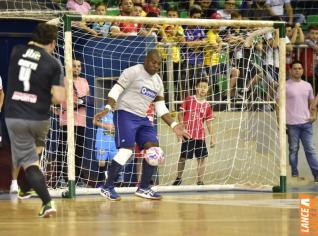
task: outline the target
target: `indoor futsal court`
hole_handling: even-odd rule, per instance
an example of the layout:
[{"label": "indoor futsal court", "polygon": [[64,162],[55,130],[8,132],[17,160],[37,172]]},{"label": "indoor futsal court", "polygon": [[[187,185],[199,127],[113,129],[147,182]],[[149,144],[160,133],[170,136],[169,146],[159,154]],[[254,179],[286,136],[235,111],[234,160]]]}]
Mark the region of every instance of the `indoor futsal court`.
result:
[{"label": "indoor futsal court", "polygon": [[[242,2],[247,5],[277,3],[281,7],[291,1],[267,0],[252,1],[230,0],[148,0],[143,1],[131,0],[0,0],[0,89],[8,98],[4,102],[5,113],[0,111],[0,236],[303,236],[318,236],[318,178],[312,163],[310,169],[302,146],[294,163],[294,173],[292,178],[288,153],[289,149],[286,131],[286,106],[286,78],[302,77],[302,65],[306,70],[316,62],[317,53],[308,45],[287,42],[287,22],[277,16],[263,19],[245,18],[240,15]],[[49,121],[49,127],[39,141],[27,138],[20,142],[13,142],[12,129],[26,124],[30,121]],[[42,92],[42,78],[49,79],[36,71],[41,59],[40,48],[45,49],[55,63],[41,63],[49,68],[56,64],[50,75],[54,80],[46,82],[46,93]],[[52,39],[37,42],[36,30],[40,23],[54,29]],[[36,145],[44,150],[22,156],[18,166],[24,166],[27,178],[19,175],[12,165],[25,150],[35,150]],[[43,93],[47,110],[40,114],[26,108],[34,105]],[[297,31],[311,29],[311,24],[318,24],[318,16],[307,18],[307,24],[297,25]],[[13,63],[12,51],[19,45],[27,45],[18,62]],[[318,147],[318,121],[312,125],[314,146]],[[293,73],[292,57],[297,54],[299,72]],[[306,80],[312,79],[313,94],[317,95],[317,82],[306,73]],[[24,200],[18,199],[37,189],[38,195]],[[27,105],[15,110],[10,108],[10,99],[18,104]],[[146,8],[156,10],[147,17],[139,17]],[[64,87],[63,92],[54,95],[53,87]],[[150,200],[145,198],[160,198],[151,188],[163,195],[161,200]],[[295,9],[303,0],[291,0]],[[217,12],[226,8],[229,12],[223,17]],[[318,8],[310,6],[310,14],[317,14]],[[29,86],[35,87],[41,91],[37,96]],[[16,136],[29,136],[19,130]],[[305,37],[292,35],[294,41]],[[120,196],[121,201],[110,201],[118,198],[116,190]],[[155,5],[145,7],[142,2]],[[312,132],[306,141],[311,142]],[[53,201],[48,197],[47,186]],[[17,113],[8,116],[12,110]],[[26,159],[32,157],[32,164]],[[216,10],[214,4],[220,4]]]}]

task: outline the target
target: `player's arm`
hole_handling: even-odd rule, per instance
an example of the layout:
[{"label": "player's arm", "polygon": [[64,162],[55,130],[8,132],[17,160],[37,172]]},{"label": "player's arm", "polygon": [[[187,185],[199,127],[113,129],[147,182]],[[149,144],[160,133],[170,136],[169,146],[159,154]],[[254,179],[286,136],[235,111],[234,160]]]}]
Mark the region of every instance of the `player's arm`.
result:
[{"label": "player's arm", "polygon": [[315,106],[315,100],[318,100],[316,99],[311,99],[310,101],[309,99],[310,108],[309,106],[310,112],[310,116],[309,120],[311,123],[315,122],[315,121],[317,118],[317,106]]},{"label": "player's arm", "polygon": [[52,98],[51,100],[52,104],[60,104],[64,102],[66,98],[66,92],[64,87],[63,86],[53,85],[51,89]]},{"label": "player's arm", "polygon": [[53,70],[54,75],[52,81],[53,81],[51,89],[51,96],[52,94],[51,103],[54,104],[62,104],[66,99],[66,91],[64,81],[64,75],[61,62],[58,60],[56,60],[57,63]]},{"label": "player's arm", "polygon": [[180,124],[175,121],[174,120],[171,116],[168,109],[167,108],[164,101],[164,98],[160,96],[157,96],[154,102],[155,102],[155,109],[158,116],[168,125],[172,128],[173,132],[177,135],[178,139],[185,140],[183,139],[188,139],[190,138],[190,134],[184,129],[183,125]]},{"label": "player's arm", "polygon": [[317,110],[318,102],[318,94],[314,99],[312,103],[310,105],[310,110]]},{"label": "player's arm", "polygon": [[210,146],[211,148],[215,146],[215,138],[213,134],[212,124],[212,120],[214,119],[210,119],[206,121],[206,125],[210,136]]},{"label": "player's arm", "polygon": [[124,87],[123,87],[118,83],[116,83],[112,88],[108,94],[107,101],[107,103],[103,111],[96,113],[93,120],[93,123],[99,120],[111,110],[114,108],[118,98],[122,93],[124,91]]}]

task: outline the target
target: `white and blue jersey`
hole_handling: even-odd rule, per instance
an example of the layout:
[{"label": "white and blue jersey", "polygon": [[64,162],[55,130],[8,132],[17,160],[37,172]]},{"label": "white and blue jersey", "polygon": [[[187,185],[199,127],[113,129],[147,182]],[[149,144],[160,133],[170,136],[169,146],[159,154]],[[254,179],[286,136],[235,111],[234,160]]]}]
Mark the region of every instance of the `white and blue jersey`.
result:
[{"label": "white and blue jersey", "polygon": [[123,110],[134,114],[141,117],[146,117],[149,106],[155,99],[158,96],[164,97],[164,93],[163,82],[158,74],[151,75],[145,70],[143,65],[139,64],[126,69],[125,69],[119,78],[117,82],[124,89],[123,93],[119,97],[117,103],[116,110]]},{"label": "white and blue jersey", "polygon": [[[97,129],[95,145],[96,155],[96,159],[99,160],[112,160],[117,153],[117,147],[116,149],[114,134],[113,134],[101,127],[98,127]],[[103,117],[102,118],[101,122],[105,124],[113,124],[113,113],[110,111],[108,114]]]},{"label": "white and blue jersey", "polygon": [[116,131],[115,134],[116,146],[119,148],[133,148],[136,142],[142,149],[145,142],[152,142],[157,143],[158,141],[155,129],[147,117],[147,111],[150,104],[154,101],[157,96],[164,97],[164,93],[163,82],[158,74],[151,75],[144,69],[144,65],[139,64],[124,70],[117,82],[124,89],[123,93],[119,96],[114,114],[114,123]]}]

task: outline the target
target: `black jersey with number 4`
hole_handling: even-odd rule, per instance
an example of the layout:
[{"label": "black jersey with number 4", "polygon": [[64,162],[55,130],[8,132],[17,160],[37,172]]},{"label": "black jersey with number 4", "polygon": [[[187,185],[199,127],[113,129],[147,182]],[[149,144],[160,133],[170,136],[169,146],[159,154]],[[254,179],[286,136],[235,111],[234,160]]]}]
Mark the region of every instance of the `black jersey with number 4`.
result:
[{"label": "black jersey with number 4", "polygon": [[8,76],[8,85],[5,104],[5,116],[9,118],[17,118],[31,120],[45,120],[49,118],[49,112],[51,101],[51,88],[55,85],[57,86],[62,85],[63,77],[62,67],[58,60],[48,53],[42,48],[31,45],[27,46],[18,45],[14,48],[11,55]]}]

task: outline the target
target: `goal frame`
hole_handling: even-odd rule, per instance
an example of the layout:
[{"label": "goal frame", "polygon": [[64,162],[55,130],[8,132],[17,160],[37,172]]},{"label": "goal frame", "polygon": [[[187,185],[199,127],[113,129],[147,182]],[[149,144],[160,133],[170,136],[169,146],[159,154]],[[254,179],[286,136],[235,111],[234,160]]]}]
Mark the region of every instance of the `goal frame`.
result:
[{"label": "goal frame", "polygon": [[[259,188],[261,189],[253,188],[249,189],[245,187],[234,186],[227,186],[225,189],[224,186],[217,185],[195,186],[197,190],[240,190],[284,192],[287,192],[287,176],[286,131],[285,133],[286,122],[285,101],[286,67],[285,69],[286,60],[285,56],[286,52],[285,26],[285,22],[263,21],[241,20],[221,20],[199,19],[164,18],[142,17],[116,16],[84,15],[74,15],[64,14],[63,19],[64,24],[63,31],[65,40],[64,55],[64,61],[66,77],[67,105],[67,129],[70,134],[74,134],[74,121],[73,96],[69,96],[73,91],[72,55],[72,33],[71,28],[72,22],[77,22],[81,21],[88,22],[100,21],[115,22],[126,22],[139,23],[193,25],[212,26],[233,26],[256,27],[270,27],[279,29],[279,47],[280,51],[279,56],[279,85],[278,89],[279,95],[279,119],[278,123],[279,129],[280,155],[280,179],[279,186],[275,186],[270,189]],[[68,147],[67,160],[69,166],[68,171],[69,180],[68,185],[68,191],[62,193],[62,197],[73,198],[76,196],[76,191],[80,194],[81,190],[76,190],[75,183],[75,148],[74,135],[67,135],[67,143]],[[155,186],[156,189],[167,192],[176,191],[188,191],[192,190],[191,186]],[[132,192],[135,188],[121,188],[119,192]],[[91,189],[85,193],[97,193],[97,190]]]}]

